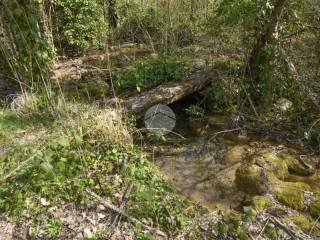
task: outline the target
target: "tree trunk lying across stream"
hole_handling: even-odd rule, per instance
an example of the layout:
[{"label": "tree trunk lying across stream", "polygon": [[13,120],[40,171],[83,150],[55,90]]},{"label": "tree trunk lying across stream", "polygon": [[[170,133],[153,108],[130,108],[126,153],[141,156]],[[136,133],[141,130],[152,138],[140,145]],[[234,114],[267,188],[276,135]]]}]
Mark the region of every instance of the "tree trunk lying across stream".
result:
[{"label": "tree trunk lying across stream", "polygon": [[161,85],[148,91],[144,92],[138,96],[134,96],[124,101],[123,104],[126,112],[133,112],[140,116],[145,111],[152,106],[160,103],[165,104],[170,104],[183,98],[191,94],[200,90],[210,83],[217,75],[213,70],[207,71],[199,70],[185,77],[180,81]]}]

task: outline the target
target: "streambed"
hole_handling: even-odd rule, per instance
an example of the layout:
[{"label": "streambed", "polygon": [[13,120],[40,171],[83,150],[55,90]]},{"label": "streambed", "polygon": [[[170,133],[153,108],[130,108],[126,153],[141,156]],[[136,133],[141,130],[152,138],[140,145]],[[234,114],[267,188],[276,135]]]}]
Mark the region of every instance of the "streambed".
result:
[{"label": "streambed", "polygon": [[[175,186],[183,196],[211,209],[226,212],[233,209],[240,209],[247,200],[254,195],[240,190],[235,181],[237,169],[243,164],[249,161],[248,159],[254,157],[256,152],[262,151],[268,154],[280,155],[284,152],[290,157],[297,159],[303,156],[304,161],[308,163],[315,171],[307,176],[302,176],[289,171],[288,174],[283,176],[281,180],[287,182],[303,182],[309,184],[314,192],[320,192],[320,187],[319,183],[320,177],[315,165],[317,158],[303,151],[303,147],[298,144],[292,144],[292,146],[286,142],[273,141],[261,135],[235,131],[227,132],[223,132],[226,128],[226,118],[221,115],[214,115],[206,117],[205,130],[200,134],[196,133],[193,128],[193,124],[186,120],[186,115],[177,115],[177,125],[174,131],[183,137],[171,134],[167,135],[165,140],[154,139],[148,140],[148,148],[151,150],[155,164],[159,166],[166,179]],[[267,165],[269,160],[266,160]]]}]

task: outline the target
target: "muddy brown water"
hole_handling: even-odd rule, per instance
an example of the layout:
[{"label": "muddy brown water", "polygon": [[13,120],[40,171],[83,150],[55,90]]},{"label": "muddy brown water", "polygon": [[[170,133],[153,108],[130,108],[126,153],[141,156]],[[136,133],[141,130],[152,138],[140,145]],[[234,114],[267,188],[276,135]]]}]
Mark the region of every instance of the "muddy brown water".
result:
[{"label": "muddy brown water", "polygon": [[[241,207],[248,196],[236,188],[235,181],[235,172],[249,151],[253,151],[258,146],[266,146],[290,149],[291,147],[286,143],[271,141],[262,136],[254,134],[246,135],[242,133],[234,132],[223,133],[217,134],[225,129],[224,117],[220,115],[216,115],[208,118],[214,123],[207,127],[203,136],[198,136],[194,134],[188,122],[184,116],[178,118],[177,125],[175,129],[178,133],[185,137],[185,140],[175,135],[166,135],[166,141],[151,141],[148,146],[152,151],[153,157],[155,164],[159,166],[166,180],[173,184],[183,196],[212,210],[217,209],[226,212],[229,210]],[[309,185],[320,192],[320,175],[317,173],[310,177],[304,177],[292,175],[285,181],[300,181],[308,183]],[[297,153],[298,145],[291,148]],[[210,141],[207,140],[216,134],[216,137]]]}]

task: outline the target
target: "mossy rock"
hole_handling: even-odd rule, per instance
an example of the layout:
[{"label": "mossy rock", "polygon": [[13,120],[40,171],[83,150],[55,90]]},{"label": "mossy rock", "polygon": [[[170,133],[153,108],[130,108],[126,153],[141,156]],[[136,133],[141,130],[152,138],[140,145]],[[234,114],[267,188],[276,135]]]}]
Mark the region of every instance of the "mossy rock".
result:
[{"label": "mossy rock", "polygon": [[315,173],[315,172],[314,168],[307,168],[300,163],[300,161],[293,156],[287,153],[282,153],[278,156],[285,161],[288,167],[288,170],[291,172],[301,176],[309,176]]},{"label": "mossy rock", "polygon": [[316,223],[309,217],[299,214],[295,215],[286,216],[284,219],[286,222],[290,223],[292,222],[302,230],[307,233],[310,233],[310,231],[313,235],[320,236],[320,230],[318,224]]},{"label": "mossy rock", "polygon": [[243,163],[238,169],[237,168],[235,182],[237,187],[241,190],[245,192],[250,194],[261,195],[267,192],[268,190],[268,176],[265,175],[267,174],[264,170],[264,169],[254,164],[247,163]]},{"label": "mossy rock", "polygon": [[310,191],[311,189],[309,185],[305,183],[299,182],[284,182],[278,181],[272,189],[274,194],[279,201],[289,207],[296,210],[303,210],[304,208],[304,191]]},{"label": "mossy rock", "polygon": [[320,196],[318,193],[315,197],[315,199],[311,205],[310,204],[310,209],[309,209],[311,216],[312,216],[316,219],[320,217]]},{"label": "mossy rock", "polygon": [[288,166],[286,162],[276,154],[273,150],[269,149],[263,149],[255,154],[253,157],[255,163],[270,172],[279,179],[282,180],[288,177],[289,173],[288,170]]},{"label": "mossy rock", "polygon": [[258,212],[262,211],[263,210],[268,207],[272,206],[273,203],[271,199],[267,197],[263,196],[257,196],[253,197],[251,201],[250,200],[252,208]]}]

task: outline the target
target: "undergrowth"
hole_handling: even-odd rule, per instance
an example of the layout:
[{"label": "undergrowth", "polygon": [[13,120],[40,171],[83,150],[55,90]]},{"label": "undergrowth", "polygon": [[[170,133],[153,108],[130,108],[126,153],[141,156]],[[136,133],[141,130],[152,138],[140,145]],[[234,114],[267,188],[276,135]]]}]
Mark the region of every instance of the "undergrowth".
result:
[{"label": "undergrowth", "polygon": [[[35,137],[30,141],[14,141],[0,158],[1,179],[0,184],[0,209],[3,215],[17,223],[32,219],[34,225],[46,222],[46,237],[58,236],[62,226],[61,222],[53,217],[48,211],[48,206],[44,202],[51,206],[60,206],[62,202],[80,202],[87,203],[91,200],[85,190],[89,189],[103,197],[107,197],[113,201],[117,201],[116,193],[123,192],[132,183],[134,187],[127,205],[128,212],[139,219],[148,219],[153,225],[173,233],[187,224],[193,213],[192,207],[186,211],[186,202],[177,197],[173,188],[163,180],[159,172],[148,159],[147,155],[132,145],[131,138],[122,122],[121,117],[116,111],[109,109],[103,110],[93,107],[74,105],[67,107],[66,116],[57,118],[47,129],[45,133]],[[13,130],[25,128],[29,123],[24,121],[13,112],[5,111],[7,116],[17,120],[16,126]],[[36,229],[33,235],[37,235]]]},{"label": "undergrowth", "polygon": [[160,53],[159,57],[155,59],[141,59],[135,62],[133,69],[125,70],[119,73],[116,80],[115,85],[118,91],[124,90],[126,88],[135,88],[138,92],[156,85],[168,82],[180,80],[190,71],[190,67],[180,59],[175,53],[168,52],[166,53]]}]

